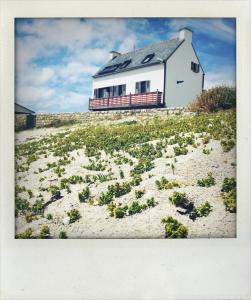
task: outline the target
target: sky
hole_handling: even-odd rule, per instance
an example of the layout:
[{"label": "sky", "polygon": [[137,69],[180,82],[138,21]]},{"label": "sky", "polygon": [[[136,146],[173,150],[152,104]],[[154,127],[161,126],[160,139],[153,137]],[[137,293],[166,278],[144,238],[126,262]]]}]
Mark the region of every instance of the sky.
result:
[{"label": "sky", "polygon": [[236,52],[235,31],[235,19],[225,18],[114,18],[107,19],[81,18],[23,19],[16,19],[15,26],[16,59],[15,72],[15,86],[16,102],[38,112],[76,112],[87,111],[89,98],[92,94],[92,75],[109,60],[109,51],[113,50],[123,53],[164,40],[177,37],[179,28],[186,25],[193,30],[193,44],[205,72],[205,89],[218,85],[224,84],[235,87],[235,56]]}]

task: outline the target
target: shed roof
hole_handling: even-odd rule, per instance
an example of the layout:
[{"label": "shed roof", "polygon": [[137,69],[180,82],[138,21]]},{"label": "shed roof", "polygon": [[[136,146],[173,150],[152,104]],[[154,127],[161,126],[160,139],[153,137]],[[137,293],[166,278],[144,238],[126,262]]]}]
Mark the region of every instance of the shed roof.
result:
[{"label": "shed roof", "polygon": [[[113,59],[109,60],[93,77],[95,78],[123,72],[134,69],[162,63],[162,61],[167,60],[175,51],[181,44],[185,40],[180,40],[177,38],[168,40],[147,46],[143,48],[139,49],[123,54],[119,55]],[[126,68],[121,68],[119,67],[114,71],[104,74],[99,74],[104,68],[123,63],[128,60],[132,60],[131,61]],[[146,56],[152,54],[154,54],[153,58],[148,62],[142,64],[142,62]]]},{"label": "shed roof", "polygon": [[19,104],[15,103],[15,113],[18,114],[34,114],[35,112]]}]

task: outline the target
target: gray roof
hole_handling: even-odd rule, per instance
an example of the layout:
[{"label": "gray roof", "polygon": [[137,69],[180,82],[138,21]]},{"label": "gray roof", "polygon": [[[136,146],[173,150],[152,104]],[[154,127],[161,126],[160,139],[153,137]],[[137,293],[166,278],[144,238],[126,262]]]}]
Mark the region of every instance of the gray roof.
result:
[{"label": "gray roof", "polygon": [[34,114],[35,112],[25,107],[20,105],[20,104],[15,103],[15,113],[18,114]]},{"label": "gray roof", "polygon": [[[180,40],[177,38],[169,40],[163,41],[159,43],[153,44],[140,49],[134,50],[134,51],[119,55],[114,59],[109,60],[93,77],[95,78],[109,75],[126,71],[138,68],[145,67],[152,65],[161,63],[158,58],[162,60],[167,60],[174,52],[180,45],[184,40]],[[115,71],[104,74],[98,74],[106,67],[111,66],[122,63],[131,59],[131,63],[125,68],[121,69],[119,67]],[[153,53],[155,54],[153,58],[148,63],[142,64],[142,60],[148,55]]]}]

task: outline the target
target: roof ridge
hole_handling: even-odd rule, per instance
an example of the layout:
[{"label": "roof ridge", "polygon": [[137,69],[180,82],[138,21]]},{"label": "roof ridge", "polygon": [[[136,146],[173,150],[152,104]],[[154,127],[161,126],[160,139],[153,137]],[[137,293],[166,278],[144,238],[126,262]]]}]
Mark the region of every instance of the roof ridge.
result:
[{"label": "roof ridge", "polygon": [[123,53],[120,54],[123,55],[131,53],[134,53],[138,51],[142,50],[146,48],[151,47],[154,45],[158,45],[168,42],[176,40],[178,40],[178,38],[174,38],[170,39],[162,41],[155,43],[150,44],[144,47],[136,49],[135,50]]}]

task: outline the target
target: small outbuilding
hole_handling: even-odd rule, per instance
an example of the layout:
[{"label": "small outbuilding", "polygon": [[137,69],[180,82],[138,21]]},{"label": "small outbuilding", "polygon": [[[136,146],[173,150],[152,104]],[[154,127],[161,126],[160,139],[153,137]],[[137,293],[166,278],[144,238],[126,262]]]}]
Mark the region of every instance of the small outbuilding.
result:
[{"label": "small outbuilding", "polygon": [[19,104],[15,103],[15,125],[16,129],[23,128],[21,129],[25,129],[34,128],[36,125],[36,115],[34,111],[23,106]]}]

